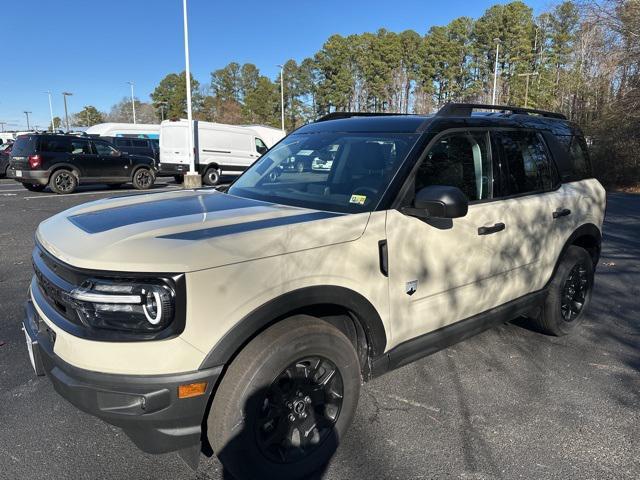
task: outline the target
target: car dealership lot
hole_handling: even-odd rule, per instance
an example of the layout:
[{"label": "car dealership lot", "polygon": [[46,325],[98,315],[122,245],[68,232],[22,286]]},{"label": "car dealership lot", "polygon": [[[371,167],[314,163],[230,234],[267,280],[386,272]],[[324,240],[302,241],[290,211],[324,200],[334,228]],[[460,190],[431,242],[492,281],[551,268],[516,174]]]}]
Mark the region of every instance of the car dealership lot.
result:
[{"label": "car dealership lot", "polygon": [[[640,195],[611,194],[608,202],[603,254],[599,264],[593,301],[584,326],[575,336],[560,338],[543,336],[512,322],[375,380],[363,387],[357,417],[323,478],[339,479],[496,478],[639,478],[640,470],[637,453],[640,442],[640,217]],[[79,411],[55,393],[48,379],[33,376],[20,326],[22,307],[31,273],[30,256],[35,228],[42,219],[80,203],[119,194],[140,194],[125,185],[119,190],[88,186],[69,196],[29,192],[13,181],[0,180],[0,302],[4,308],[0,328],[0,478],[226,478],[215,458],[203,458],[196,476],[173,454],[157,456],[142,454],[120,430]],[[181,188],[172,182],[160,179],[152,191]]]}]

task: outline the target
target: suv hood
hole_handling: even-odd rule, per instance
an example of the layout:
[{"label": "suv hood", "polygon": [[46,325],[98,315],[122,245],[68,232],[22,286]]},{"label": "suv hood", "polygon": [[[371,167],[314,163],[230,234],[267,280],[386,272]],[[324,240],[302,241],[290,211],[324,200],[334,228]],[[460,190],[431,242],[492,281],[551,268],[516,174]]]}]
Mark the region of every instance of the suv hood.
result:
[{"label": "suv hood", "polygon": [[62,212],[41,223],[36,236],[39,243],[54,256],[74,267],[109,271],[182,273],[356,240],[364,233],[370,213],[349,215],[280,205],[238,197],[211,190],[190,190],[111,198],[85,204]]}]

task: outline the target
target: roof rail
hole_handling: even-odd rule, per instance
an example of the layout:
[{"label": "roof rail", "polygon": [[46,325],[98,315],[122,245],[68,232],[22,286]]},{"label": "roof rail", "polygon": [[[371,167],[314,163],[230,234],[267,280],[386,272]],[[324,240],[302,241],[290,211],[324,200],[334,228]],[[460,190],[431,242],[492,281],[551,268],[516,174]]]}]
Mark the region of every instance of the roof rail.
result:
[{"label": "roof rail", "polygon": [[391,116],[410,115],[410,114],[382,112],[333,112],[320,117],[314,122],[320,122],[324,121],[340,119],[354,117],[362,117],[385,116]]},{"label": "roof rail", "polygon": [[492,110],[511,112],[514,114],[534,114],[550,118],[562,119],[566,120],[566,116],[560,113],[553,112],[542,110],[518,107],[516,106],[491,105],[485,104],[460,103],[446,103],[436,114],[437,117],[467,117],[471,116],[473,110],[479,109]]}]

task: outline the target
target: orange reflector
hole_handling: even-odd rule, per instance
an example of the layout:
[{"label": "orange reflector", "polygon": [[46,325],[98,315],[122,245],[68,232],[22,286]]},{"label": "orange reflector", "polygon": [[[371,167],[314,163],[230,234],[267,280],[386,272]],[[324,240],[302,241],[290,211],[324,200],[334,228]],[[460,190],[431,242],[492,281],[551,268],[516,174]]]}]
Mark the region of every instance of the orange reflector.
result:
[{"label": "orange reflector", "polygon": [[197,383],[193,383],[178,386],[178,398],[189,398],[199,396],[204,394],[207,386],[207,382],[201,382]]}]

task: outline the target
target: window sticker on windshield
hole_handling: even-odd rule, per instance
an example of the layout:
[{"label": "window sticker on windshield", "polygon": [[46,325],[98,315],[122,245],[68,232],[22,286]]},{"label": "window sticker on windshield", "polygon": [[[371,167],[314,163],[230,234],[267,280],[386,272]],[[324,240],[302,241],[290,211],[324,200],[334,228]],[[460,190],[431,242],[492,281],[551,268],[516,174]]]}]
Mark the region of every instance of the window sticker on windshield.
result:
[{"label": "window sticker on windshield", "polygon": [[295,154],[298,156],[309,156],[315,151],[313,150],[300,150]]},{"label": "window sticker on windshield", "polygon": [[361,205],[364,205],[367,197],[364,195],[353,194],[350,199],[349,203]]}]

